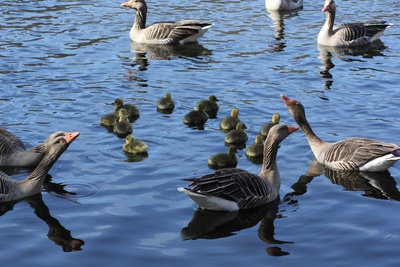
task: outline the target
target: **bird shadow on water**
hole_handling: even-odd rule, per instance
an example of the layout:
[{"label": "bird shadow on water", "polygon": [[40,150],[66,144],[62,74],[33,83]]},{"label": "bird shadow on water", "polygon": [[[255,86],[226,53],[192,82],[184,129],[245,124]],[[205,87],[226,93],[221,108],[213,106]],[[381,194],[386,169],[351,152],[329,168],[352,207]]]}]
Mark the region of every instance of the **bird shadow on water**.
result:
[{"label": "bird shadow on water", "polygon": [[397,184],[395,180],[388,171],[382,172],[371,172],[349,171],[339,171],[326,168],[321,164],[317,162],[314,158],[310,164],[307,171],[304,175],[301,175],[297,182],[292,185],[292,189],[294,190],[293,195],[304,195],[307,191],[307,186],[314,178],[323,174],[334,184],[340,185],[345,189],[349,191],[365,191],[361,195],[365,197],[387,200],[400,201],[400,193],[397,187]]},{"label": "bird shadow on water", "polygon": [[263,206],[255,208],[236,211],[216,211],[204,210],[200,208],[197,209],[188,225],[181,230],[181,236],[183,240],[210,239],[215,239],[229,237],[234,235],[241,230],[253,227],[261,221],[258,231],[259,239],[264,242],[273,245],[266,248],[267,254],[271,256],[283,256],[291,254],[281,249],[280,244],[291,244],[294,242],[277,240],[274,236],[275,234],[274,220],[281,217],[279,213],[280,198],[278,197],[276,200]]},{"label": "bird shadow on water", "polygon": [[337,58],[342,61],[347,62],[359,61],[361,62],[365,59],[369,59],[375,57],[384,56],[383,51],[387,48],[380,39],[368,45],[353,47],[329,47],[321,45],[317,45],[319,52],[319,58],[322,64],[322,71],[320,71],[321,78],[322,78],[325,84],[325,90],[330,90],[333,83],[333,76],[330,71],[336,66],[332,61],[333,58]]},{"label": "bird shadow on water", "polygon": [[[4,216],[8,212],[14,209],[14,206],[21,202],[25,202],[29,204],[33,209],[37,217],[44,221],[47,225],[49,229],[47,236],[52,241],[57,245],[62,247],[63,252],[70,252],[81,251],[82,247],[85,243],[83,240],[72,237],[71,232],[67,229],[55,218],[51,216],[49,209],[43,200],[41,193],[16,201],[3,203],[0,203],[0,216]],[[43,185],[43,190],[52,194],[56,194],[65,197],[69,195],[73,195],[76,193],[69,192],[64,189],[65,185],[58,183],[53,183],[49,174]]]},{"label": "bird shadow on water", "polygon": [[146,44],[136,43],[131,41],[130,44],[131,48],[131,52],[135,53],[135,58],[134,56],[133,61],[129,62],[124,68],[128,70],[128,75],[127,79],[130,80],[140,81],[140,78],[135,75],[137,71],[146,71],[150,64],[149,60],[171,60],[181,58],[190,60],[198,64],[205,64],[208,62],[203,59],[211,55],[212,55],[212,51],[206,48],[202,45],[196,42],[183,45],[162,45]]}]

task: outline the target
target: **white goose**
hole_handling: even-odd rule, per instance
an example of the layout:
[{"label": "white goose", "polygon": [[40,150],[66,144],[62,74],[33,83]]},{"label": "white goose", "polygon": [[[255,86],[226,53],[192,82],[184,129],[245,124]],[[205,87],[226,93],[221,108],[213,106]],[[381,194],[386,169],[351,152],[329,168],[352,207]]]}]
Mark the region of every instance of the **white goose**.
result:
[{"label": "white goose", "polygon": [[9,202],[40,193],[44,181],[48,172],[57,160],[73,141],[80,135],[77,131],[72,133],[62,133],[47,143],[48,148],[43,158],[33,172],[25,179],[21,181],[17,181],[0,171],[0,202]]},{"label": "white goose", "polygon": [[382,34],[383,34],[384,30],[392,25],[383,21],[377,21],[373,20],[369,21],[348,23],[341,24],[334,27],[334,23],[336,11],[336,6],[334,0],[326,0],[323,10],[321,11],[326,12],[326,21],[319,33],[317,42],[321,45],[341,47],[346,46],[359,46],[366,45],[379,39]]},{"label": "white goose", "polygon": [[304,133],[317,161],[329,168],[340,170],[354,170],[376,172],[381,172],[386,170],[393,165],[400,159],[400,154],[396,151],[400,150],[400,146],[395,144],[361,137],[355,137],[347,138],[337,142],[331,143],[321,140],[313,131],[306,118],[304,106],[300,102],[282,95],[280,96],[287,106],[289,111]]},{"label": "white goose", "polygon": [[266,0],[265,3],[267,10],[278,11],[285,11],[299,9],[303,7],[303,0]]},{"label": "white goose", "polygon": [[272,127],[265,143],[264,148],[264,152],[263,165],[260,173],[257,175],[241,169],[235,168],[222,169],[210,174],[197,178],[188,178],[183,180],[193,182],[186,188],[181,187],[177,190],[185,193],[190,197],[203,209],[233,211],[255,207],[263,205],[273,201],[278,197],[280,188],[280,176],[276,160],[279,144],[288,136],[299,128],[296,126],[288,126],[281,124]]},{"label": "white goose", "polygon": [[158,44],[170,45],[171,44],[182,44],[190,42],[195,42],[213,25],[208,23],[204,23],[194,20],[185,20],[174,22],[164,22],[156,23],[146,27],[147,5],[144,0],[131,0],[121,4],[121,6],[136,9],[136,15],[134,23],[130,31],[130,39],[135,42],[139,43]]}]

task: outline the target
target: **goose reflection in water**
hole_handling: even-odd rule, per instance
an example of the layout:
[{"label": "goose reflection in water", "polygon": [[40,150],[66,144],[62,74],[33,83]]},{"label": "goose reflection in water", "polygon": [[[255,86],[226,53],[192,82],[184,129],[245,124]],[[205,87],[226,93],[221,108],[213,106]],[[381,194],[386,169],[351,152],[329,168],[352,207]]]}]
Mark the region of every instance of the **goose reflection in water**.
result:
[{"label": "goose reflection in water", "polygon": [[[269,244],[279,245],[280,244],[291,244],[291,242],[276,240],[274,236],[275,232],[274,221],[278,216],[278,209],[280,202],[279,196],[276,200],[263,206],[251,209],[245,209],[233,212],[223,211],[216,211],[204,210],[200,208],[196,210],[191,221],[181,231],[181,236],[183,240],[208,239],[216,239],[235,235],[235,233],[244,229],[253,227],[261,221],[258,231],[258,235],[261,240]],[[282,250],[279,246],[272,246],[265,249],[269,256],[280,256],[289,255],[290,253]]]},{"label": "goose reflection in water", "polygon": [[301,195],[307,193],[307,184],[311,182],[316,177],[324,173],[325,176],[330,179],[333,184],[337,184],[350,191],[365,191],[362,196],[371,198],[391,200],[400,201],[400,193],[397,187],[397,184],[395,180],[388,171],[382,172],[370,172],[348,171],[338,171],[326,168],[321,164],[317,162],[314,158],[309,167],[306,174],[302,175],[296,183],[292,185],[293,193],[295,195]]},{"label": "goose reflection in water", "polygon": [[363,61],[363,59],[367,59],[379,56],[386,56],[381,52],[387,48],[382,41],[378,40],[366,46],[348,47],[329,47],[321,45],[317,45],[319,52],[319,58],[323,66],[321,67],[323,70],[319,72],[325,83],[325,90],[329,90],[333,83],[333,76],[330,72],[336,65],[332,62],[332,58],[337,58],[342,61],[347,62],[359,61]]},{"label": "goose reflection in water", "polygon": [[[84,244],[83,240],[75,238],[71,236],[71,232],[63,226],[60,223],[57,219],[51,216],[49,209],[43,201],[41,193],[28,197],[18,201],[12,202],[0,203],[0,216],[2,216],[7,212],[13,210],[14,206],[18,203],[23,201],[29,204],[33,208],[35,213],[37,217],[41,219],[48,225],[49,229],[47,236],[52,241],[57,245],[61,246],[64,252],[68,252],[81,251]],[[60,195],[62,196],[73,195],[76,193],[69,192],[64,189],[65,185],[51,182],[51,177],[49,174],[43,185],[44,191],[54,194]]]},{"label": "goose reflection in water", "polygon": [[267,8],[268,15],[272,20],[274,24],[275,32],[275,40],[277,41],[273,47],[274,52],[281,52],[285,50],[286,46],[286,42],[284,41],[285,35],[285,20],[299,15],[299,11],[300,11],[304,8],[300,8],[295,10],[282,11],[278,11],[268,10]]}]

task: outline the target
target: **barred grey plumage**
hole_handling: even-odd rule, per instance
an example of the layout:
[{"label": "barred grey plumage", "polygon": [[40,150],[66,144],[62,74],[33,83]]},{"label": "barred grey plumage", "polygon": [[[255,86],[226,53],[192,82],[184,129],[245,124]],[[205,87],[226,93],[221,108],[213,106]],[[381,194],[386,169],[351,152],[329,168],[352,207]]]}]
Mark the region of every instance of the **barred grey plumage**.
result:
[{"label": "barred grey plumage", "polygon": [[326,12],[326,20],[324,25],[320,31],[318,37],[318,44],[328,46],[359,46],[366,45],[379,39],[385,29],[389,28],[392,24],[382,21],[373,20],[361,22],[345,23],[335,26],[334,25],[336,10],[336,6],[334,0],[326,0],[323,10],[321,11]]},{"label": "barred grey plumage", "polygon": [[298,101],[282,95],[280,96],[287,106],[289,111],[297,123],[303,131],[307,139],[317,161],[327,167],[339,170],[354,170],[380,172],[386,170],[397,162],[400,158],[398,151],[400,147],[395,144],[367,138],[361,137],[352,137],[333,143],[329,143],[322,140],[314,133],[306,118],[304,106]]},{"label": "barred grey plumage", "polygon": [[285,138],[299,128],[294,126],[287,126],[282,124],[278,124],[271,128],[270,133],[265,141],[263,165],[260,174],[256,175],[242,169],[232,168],[218,170],[211,174],[205,175],[199,178],[189,178],[183,180],[193,182],[184,188],[177,189],[185,193],[204,209],[217,210],[234,210],[252,208],[266,204],[274,200],[278,197],[280,188],[280,177],[276,161],[276,157],[279,145]]},{"label": "barred grey plumage", "polygon": [[130,32],[130,39],[135,42],[141,43],[158,44],[166,45],[177,44],[181,44],[189,42],[195,42],[213,25],[209,23],[205,23],[195,20],[185,20],[174,22],[159,22],[146,27],[147,9],[147,3],[143,0],[131,0],[121,4],[121,6],[130,7],[136,10],[136,15],[135,20]]}]

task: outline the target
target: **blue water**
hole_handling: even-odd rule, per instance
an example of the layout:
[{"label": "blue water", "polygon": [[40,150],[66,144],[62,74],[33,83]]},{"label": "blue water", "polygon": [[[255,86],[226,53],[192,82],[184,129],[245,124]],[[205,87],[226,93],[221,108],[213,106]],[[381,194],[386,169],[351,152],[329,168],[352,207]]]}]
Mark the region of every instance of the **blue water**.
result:
[{"label": "blue water", "polygon": [[[151,49],[143,54],[143,47],[131,46],[128,33],[134,18],[133,10],[122,8],[117,1],[7,1],[1,1],[0,38],[1,126],[18,135],[29,148],[44,140],[54,131],[80,131],[80,135],[51,169],[52,182],[76,195],[65,195],[53,190],[11,206],[2,204],[0,222],[0,259],[15,266],[71,265],[166,266],[267,266],[397,266],[399,244],[398,224],[400,164],[378,177],[363,177],[352,174],[324,173],[312,164],[312,154],[303,134],[299,130],[282,143],[277,157],[282,178],[281,202],[264,210],[227,214],[196,212],[198,206],[175,188],[186,185],[181,178],[198,176],[208,173],[207,160],[210,155],[227,151],[219,125],[219,120],[228,115],[232,107],[239,107],[241,120],[246,123],[250,146],[263,123],[270,120],[273,113],[280,113],[282,122],[291,125],[296,124],[279,97],[281,93],[299,100],[304,104],[310,124],[322,139],[330,141],[357,135],[398,143],[399,113],[400,36],[398,32],[400,5],[391,1],[338,1],[337,22],[372,19],[387,20],[394,24],[381,38],[382,42],[363,51],[320,51],[315,40],[326,16],[321,12],[323,1],[306,1],[303,10],[281,16],[281,21],[264,9],[264,1],[148,1],[149,11],[148,22],[192,18],[214,23],[213,27],[196,44],[170,49]],[[100,116],[112,111],[112,101],[119,97],[140,107],[141,117],[133,123],[133,135],[149,145],[148,157],[130,160],[121,149],[124,141],[99,125]],[[217,118],[208,121],[202,130],[190,128],[182,124],[183,117],[200,100],[212,94],[218,96],[220,108]],[[156,102],[168,90],[177,104],[172,114],[163,114],[156,111]],[[247,159],[243,150],[239,150],[239,167],[258,174],[260,167]],[[80,251],[66,252],[68,244],[72,239],[82,246]],[[22,180],[29,171],[19,171],[11,177]]]}]

